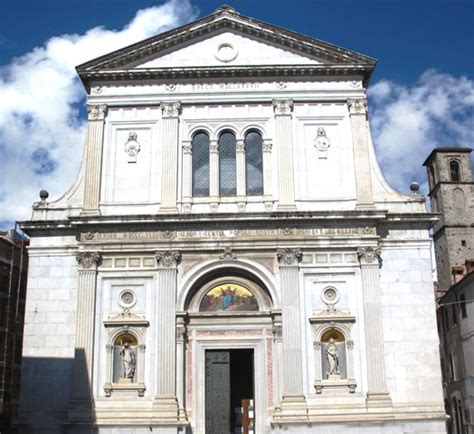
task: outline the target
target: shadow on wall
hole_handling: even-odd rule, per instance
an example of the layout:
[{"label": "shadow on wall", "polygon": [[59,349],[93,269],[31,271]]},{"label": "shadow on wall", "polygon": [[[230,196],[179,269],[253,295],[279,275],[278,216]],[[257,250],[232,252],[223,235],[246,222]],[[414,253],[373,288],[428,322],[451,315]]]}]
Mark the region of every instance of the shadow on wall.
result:
[{"label": "shadow on wall", "polygon": [[[76,358],[24,357],[22,361],[22,369],[19,416],[17,425],[19,434],[52,434],[81,433],[93,434],[95,430],[90,427],[94,420],[94,410],[91,397],[91,387],[86,372],[84,354],[83,350],[76,350]],[[92,422],[87,429],[74,427],[69,423],[78,418]],[[80,374],[73,376],[74,372]]]}]

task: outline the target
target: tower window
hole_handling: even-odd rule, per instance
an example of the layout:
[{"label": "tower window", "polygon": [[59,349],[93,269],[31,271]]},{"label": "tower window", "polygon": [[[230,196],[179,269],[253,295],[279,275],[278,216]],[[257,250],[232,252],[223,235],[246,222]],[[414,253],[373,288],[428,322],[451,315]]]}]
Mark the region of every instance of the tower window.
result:
[{"label": "tower window", "polygon": [[461,240],[461,244],[464,248],[466,245],[466,240]]},{"label": "tower window", "polygon": [[460,166],[458,161],[453,160],[449,163],[450,173],[450,177],[451,181],[456,182],[457,182],[461,181],[460,170]]}]

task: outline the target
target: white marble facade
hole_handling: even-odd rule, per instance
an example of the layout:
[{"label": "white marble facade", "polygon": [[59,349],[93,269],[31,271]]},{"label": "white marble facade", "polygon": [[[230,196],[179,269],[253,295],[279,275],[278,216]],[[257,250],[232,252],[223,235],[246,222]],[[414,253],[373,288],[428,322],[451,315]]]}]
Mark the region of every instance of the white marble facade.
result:
[{"label": "white marble facade", "polygon": [[[78,433],[123,434],[206,432],[206,354],[213,351],[252,350],[255,433],[418,433],[445,433],[431,266],[429,228],[433,221],[419,195],[406,196],[393,190],[384,178],[377,162],[367,119],[366,87],[375,63],[372,59],[247,18],[224,6],[209,17],[80,66],[78,71],[88,91],[89,126],[83,163],[76,182],[61,199],[34,205],[32,220],[23,223],[23,229],[31,235],[29,284],[26,311],[20,428],[26,433]],[[202,311],[211,287],[243,287],[252,295],[253,307]],[[256,193],[249,193],[249,131],[261,137]],[[198,133],[206,135],[205,194],[195,194],[199,176],[195,165]],[[225,169],[222,133],[232,133],[235,149],[231,169]],[[125,379],[119,353],[126,341],[134,356],[133,372]],[[222,191],[224,174],[233,177],[235,190],[229,194]],[[336,347],[337,365],[331,364],[326,353]]]}]

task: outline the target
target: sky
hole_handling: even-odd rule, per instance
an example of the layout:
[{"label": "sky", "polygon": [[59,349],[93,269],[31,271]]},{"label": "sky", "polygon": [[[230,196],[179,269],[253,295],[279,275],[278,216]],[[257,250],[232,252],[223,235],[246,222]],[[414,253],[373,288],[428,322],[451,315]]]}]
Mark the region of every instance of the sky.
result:
[{"label": "sky", "polygon": [[[223,2],[211,0],[66,0],[0,0],[0,55],[0,228],[11,226],[14,221],[30,219],[32,205],[41,189],[49,190],[51,200],[63,194],[74,181],[83,152],[86,125],[85,92],[75,73],[75,65],[212,13]],[[473,146],[474,133],[474,0],[234,0],[228,2],[241,13],[376,58],[378,62],[368,90],[370,121],[378,158],[389,182],[400,191],[408,192],[411,181],[418,181],[426,194],[426,177],[422,163],[435,146]]]}]

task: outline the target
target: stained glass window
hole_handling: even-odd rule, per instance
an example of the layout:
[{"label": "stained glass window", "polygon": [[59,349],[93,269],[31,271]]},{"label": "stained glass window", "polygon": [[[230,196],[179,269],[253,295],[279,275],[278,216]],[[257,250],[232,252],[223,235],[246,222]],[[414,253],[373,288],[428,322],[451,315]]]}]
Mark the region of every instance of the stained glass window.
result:
[{"label": "stained glass window", "polygon": [[246,163],[246,195],[253,196],[263,195],[263,172],[262,149],[262,137],[260,133],[253,131],[246,134],[245,139]]},{"label": "stained glass window", "polygon": [[194,135],[192,142],[192,153],[193,157],[192,162],[193,167],[192,170],[192,188],[193,196],[209,196],[209,136],[203,132],[199,132]]},{"label": "stained glass window", "polygon": [[231,132],[223,132],[219,138],[219,190],[221,196],[236,196],[236,140],[235,135]]}]

